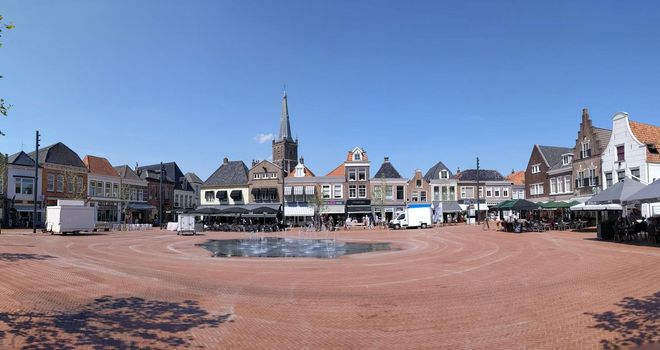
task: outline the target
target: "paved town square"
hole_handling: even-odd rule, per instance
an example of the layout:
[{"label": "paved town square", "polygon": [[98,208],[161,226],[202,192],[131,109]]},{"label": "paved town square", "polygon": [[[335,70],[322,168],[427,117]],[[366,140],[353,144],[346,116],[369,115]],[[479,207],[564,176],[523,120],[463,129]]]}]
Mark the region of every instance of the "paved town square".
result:
[{"label": "paved town square", "polygon": [[[193,236],[180,236],[164,230],[101,233],[85,235],[52,235],[5,229],[0,236],[0,343],[2,347],[31,348],[175,348],[240,348],[263,349],[305,348],[474,348],[503,349],[542,348],[597,349],[660,341],[658,312],[660,305],[660,251],[657,247],[596,241],[594,232],[551,231],[518,234],[484,230],[479,226],[458,225],[419,230],[354,230],[337,232],[337,240],[352,242],[390,242],[395,250],[349,255],[334,259],[212,257],[210,252],[197,245],[211,239],[248,238],[248,233],[210,232]],[[300,232],[294,229],[285,235],[298,239]],[[328,238],[322,232],[307,235]],[[282,231],[267,234],[282,237]]]}]

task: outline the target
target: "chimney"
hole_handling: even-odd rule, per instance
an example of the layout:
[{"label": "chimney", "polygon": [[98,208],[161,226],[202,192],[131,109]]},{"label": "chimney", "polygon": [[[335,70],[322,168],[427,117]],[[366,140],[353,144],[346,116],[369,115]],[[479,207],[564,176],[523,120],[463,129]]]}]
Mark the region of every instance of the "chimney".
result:
[{"label": "chimney", "polygon": [[415,172],[416,176],[421,176],[421,172],[422,173],[421,169],[416,169]]},{"label": "chimney", "polygon": [[223,160],[223,164],[228,164],[229,160],[226,156]]},{"label": "chimney", "polygon": [[252,162],[252,167],[255,167],[258,163],[258,161],[253,159]]},{"label": "chimney", "polygon": [[456,173],[460,173],[460,167],[457,167],[457,169]]},{"label": "chimney", "polygon": [[515,172],[515,171],[513,168],[511,171],[511,174],[514,174]]},{"label": "chimney", "polygon": [[384,157],[384,163],[389,163],[389,157]]},{"label": "chimney", "polygon": [[588,108],[583,108],[582,111],[582,122],[585,123],[589,118],[589,113]]},{"label": "chimney", "polygon": [[300,157],[299,162],[300,164],[304,165],[304,158],[302,157]]},{"label": "chimney", "polygon": [[139,167],[138,164],[138,162],[136,162],[135,165],[135,171],[137,172]]}]

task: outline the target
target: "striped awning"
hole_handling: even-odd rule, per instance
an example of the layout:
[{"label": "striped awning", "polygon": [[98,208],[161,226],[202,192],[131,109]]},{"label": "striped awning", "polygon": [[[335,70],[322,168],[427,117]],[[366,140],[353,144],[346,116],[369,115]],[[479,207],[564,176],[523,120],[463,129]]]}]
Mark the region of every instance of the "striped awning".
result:
[{"label": "striped awning", "polygon": [[314,216],[314,209],[310,207],[301,207],[293,206],[291,207],[287,206],[284,211],[284,215],[289,217],[300,216]]},{"label": "striped awning", "polygon": [[322,206],[321,213],[324,214],[344,214],[345,212],[345,208],[347,208],[343,205],[327,205],[323,207]]},{"label": "striped awning", "polygon": [[305,194],[310,195],[314,195],[315,193],[315,186],[305,186]]},{"label": "striped awning", "polygon": [[292,187],[291,186],[288,186],[284,187],[284,194],[287,195],[291,195],[292,191]]},{"label": "striped awning", "polygon": [[295,186],[293,192],[294,195],[303,195],[303,186]]}]

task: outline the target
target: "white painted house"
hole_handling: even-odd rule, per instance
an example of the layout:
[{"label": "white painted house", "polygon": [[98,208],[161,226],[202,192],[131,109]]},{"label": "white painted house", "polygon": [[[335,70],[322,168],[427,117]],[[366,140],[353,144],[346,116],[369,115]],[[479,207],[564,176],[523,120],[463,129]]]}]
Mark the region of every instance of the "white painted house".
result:
[{"label": "white painted house", "polygon": [[42,188],[42,167],[38,168],[39,184],[35,185],[34,180],[35,170],[34,159],[22,151],[9,157],[7,167],[7,191],[6,196],[10,203],[11,211],[4,213],[2,218],[9,227],[24,227],[29,226],[33,219],[34,201],[34,191],[37,191],[37,223],[43,222],[44,214]]},{"label": "white painted house", "polygon": [[[612,134],[608,144],[602,154],[602,168],[603,190],[624,178],[631,178],[644,184],[648,184],[660,178],[660,127],[636,122],[630,121],[627,113],[619,112],[614,115],[613,120]],[[660,203],[654,203],[642,206],[642,216],[660,215]]]}]

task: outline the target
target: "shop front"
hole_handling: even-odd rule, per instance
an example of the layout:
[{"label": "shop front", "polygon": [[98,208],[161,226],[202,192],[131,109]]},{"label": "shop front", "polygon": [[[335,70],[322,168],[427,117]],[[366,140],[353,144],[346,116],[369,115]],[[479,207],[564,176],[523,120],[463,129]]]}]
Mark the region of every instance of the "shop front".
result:
[{"label": "shop front", "polygon": [[97,222],[101,222],[112,223],[119,222],[119,203],[115,202],[96,202],[95,205],[97,209]]},{"label": "shop front", "polygon": [[150,213],[158,209],[154,206],[150,205],[146,203],[134,202],[129,202],[126,207],[124,221],[127,223],[137,224],[150,222]]},{"label": "shop front", "polygon": [[361,199],[357,200],[346,200],[346,212],[347,216],[351,218],[351,221],[357,220],[356,221],[360,222],[364,216],[369,216],[373,221],[373,216],[371,204],[371,200],[367,199]]}]

